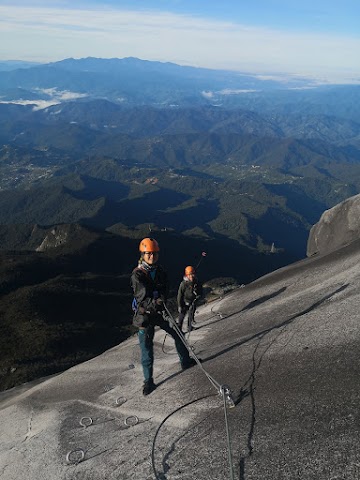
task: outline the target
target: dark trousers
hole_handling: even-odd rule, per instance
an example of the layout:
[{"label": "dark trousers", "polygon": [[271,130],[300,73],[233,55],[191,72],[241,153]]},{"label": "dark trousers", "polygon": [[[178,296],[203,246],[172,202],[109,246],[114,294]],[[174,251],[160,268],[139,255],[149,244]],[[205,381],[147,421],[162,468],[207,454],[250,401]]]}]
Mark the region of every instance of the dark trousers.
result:
[{"label": "dark trousers", "polygon": [[195,309],[195,305],[194,303],[190,304],[192,305],[186,306],[186,310],[182,311],[179,315],[177,322],[178,326],[182,330],[183,325],[186,314],[187,314],[188,318],[187,317],[188,323],[188,327],[187,331],[191,331],[192,329],[192,322],[194,321]]},{"label": "dark trousers", "polygon": [[147,327],[139,329],[138,335],[141,352],[141,362],[143,370],[145,382],[153,379],[153,364],[154,360],[153,341],[155,330],[155,326],[158,326],[173,337],[178,355],[182,366],[186,365],[190,360],[189,353],[176,331],[170,326],[168,322],[163,319],[159,314],[151,318],[150,323]]}]

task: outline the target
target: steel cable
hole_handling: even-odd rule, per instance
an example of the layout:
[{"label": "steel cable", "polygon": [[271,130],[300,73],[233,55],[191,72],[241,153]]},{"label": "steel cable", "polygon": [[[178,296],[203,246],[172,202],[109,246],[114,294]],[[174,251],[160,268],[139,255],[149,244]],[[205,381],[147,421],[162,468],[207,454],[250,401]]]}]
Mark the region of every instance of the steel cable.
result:
[{"label": "steel cable", "polygon": [[[172,327],[177,333],[184,345],[208,379],[213,386],[215,387],[222,397],[224,402],[225,427],[227,438],[228,452],[228,456],[230,475],[230,480],[234,480],[233,466],[232,461],[231,444],[229,427],[227,413],[227,408],[234,408],[235,405],[230,388],[226,385],[222,385],[213,378],[205,369],[191,347],[187,342],[182,332],[176,323],[165,303],[164,303],[164,307],[167,317],[164,315],[165,319],[167,319]],[[163,424],[169,416],[162,422]]]}]

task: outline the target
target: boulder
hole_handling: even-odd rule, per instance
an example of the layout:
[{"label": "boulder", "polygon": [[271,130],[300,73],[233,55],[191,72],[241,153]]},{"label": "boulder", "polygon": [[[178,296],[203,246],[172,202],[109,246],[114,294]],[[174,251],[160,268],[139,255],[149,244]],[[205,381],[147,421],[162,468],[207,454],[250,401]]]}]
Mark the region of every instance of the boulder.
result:
[{"label": "boulder", "polygon": [[311,228],[307,245],[307,256],[309,257],[315,254],[326,254],[336,250],[356,240],[360,237],[360,193],[343,201],[332,208],[325,211],[318,222]]}]

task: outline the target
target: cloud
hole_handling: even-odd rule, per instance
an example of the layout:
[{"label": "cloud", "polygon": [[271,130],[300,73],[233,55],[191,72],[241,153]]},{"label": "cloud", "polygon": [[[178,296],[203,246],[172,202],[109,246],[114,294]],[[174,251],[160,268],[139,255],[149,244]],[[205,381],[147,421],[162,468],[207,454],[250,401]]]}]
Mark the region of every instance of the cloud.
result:
[{"label": "cloud", "polygon": [[4,101],[0,100],[0,104],[13,104],[26,106],[27,105],[33,105],[33,109],[34,111],[44,109],[51,106],[61,103],[60,101],[56,100],[24,100],[8,101]]},{"label": "cloud", "polygon": [[214,93],[210,91],[202,91],[201,94],[203,97],[210,99],[214,97]]},{"label": "cloud", "polygon": [[246,93],[253,93],[258,91],[259,90],[251,89],[232,89],[226,88],[228,89],[224,89],[218,92],[220,95],[234,95]]},{"label": "cloud", "polygon": [[26,100],[20,99],[15,101],[11,100],[12,101],[1,100],[0,96],[0,103],[14,104],[23,105],[34,105],[33,110],[37,110],[44,109],[48,107],[62,103],[62,102],[86,97],[89,95],[80,93],[68,91],[61,91],[56,88],[50,88],[46,89],[37,89],[37,91],[45,94],[49,96],[50,98],[46,100],[41,100],[37,99],[31,100]]},{"label": "cloud", "polygon": [[294,32],[249,26],[227,21],[218,21],[200,17],[162,12],[121,10],[109,7],[86,9],[64,8],[0,6],[0,15],[2,19],[2,28],[0,36],[0,58],[6,59],[15,58],[43,61],[53,61],[68,57],[98,56],[107,58],[132,56],[150,60],[170,61],[184,65],[252,72],[291,72],[304,75],[355,77],[360,77],[359,55],[360,47],[360,38],[352,36]]},{"label": "cloud", "polygon": [[215,92],[209,91],[202,91],[201,94],[204,97],[208,99],[212,99],[218,96],[219,95],[225,96],[230,95],[237,95],[247,93],[253,93],[258,91],[260,90],[250,89],[231,89],[227,88],[227,89],[220,90]]}]

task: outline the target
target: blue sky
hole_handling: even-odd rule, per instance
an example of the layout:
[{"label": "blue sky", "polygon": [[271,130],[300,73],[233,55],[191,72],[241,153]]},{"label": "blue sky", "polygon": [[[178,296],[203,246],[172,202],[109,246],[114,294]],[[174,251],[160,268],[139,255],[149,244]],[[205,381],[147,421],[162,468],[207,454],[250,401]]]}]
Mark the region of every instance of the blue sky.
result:
[{"label": "blue sky", "polygon": [[360,82],[360,0],[354,0],[226,0],[104,0],[0,0],[0,60],[28,60],[46,62],[70,57],[79,58],[89,56],[108,58],[132,56],[148,60],[169,61],[184,65],[257,73],[267,75],[282,73],[316,77],[334,82]]}]

